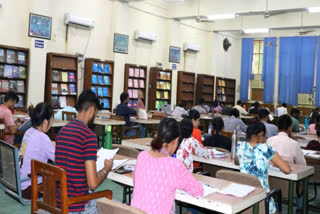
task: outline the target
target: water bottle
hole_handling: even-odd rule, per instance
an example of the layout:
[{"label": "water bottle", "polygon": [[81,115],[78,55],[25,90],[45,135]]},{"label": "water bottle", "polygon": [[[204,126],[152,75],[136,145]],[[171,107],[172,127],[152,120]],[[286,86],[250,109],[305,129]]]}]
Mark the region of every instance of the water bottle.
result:
[{"label": "water bottle", "polygon": [[234,161],[235,153],[236,153],[235,150],[237,139],[237,131],[235,130],[233,131],[232,140],[231,155],[231,160]]},{"label": "water bottle", "polygon": [[304,128],[306,132],[308,129],[308,123],[309,125],[308,117],[309,116],[305,115],[304,124]]},{"label": "water bottle", "polygon": [[236,128],[236,135],[238,141],[240,136],[241,131],[240,128],[240,124],[238,124]]},{"label": "water bottle", "polygon": [[111,126],[107,126],[107,133],[105,137],[104,146],[105,149],[112,149],[112,139],[111,130]]},{"label": "water bottle", "polygon": [[160,111],[160,104],[158,103],[157,107],[157,111]]},{"label": "water bottle", "polygon": [[208,129],[208,134],[210,134],[211,136],[212,132],[212,127],[213,127],[211,123],[210,122]]},{"label": "water bottle", "polygon": [[279,109],[275,108],[275,115],[278,116],[278,110]]}]

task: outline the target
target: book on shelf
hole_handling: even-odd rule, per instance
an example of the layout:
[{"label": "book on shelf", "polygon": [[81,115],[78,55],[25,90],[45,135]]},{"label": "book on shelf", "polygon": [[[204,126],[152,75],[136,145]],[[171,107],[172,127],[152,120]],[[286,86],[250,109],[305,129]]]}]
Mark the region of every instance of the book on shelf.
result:
[{"label": "book on shelf", "polygon": [[144,88],[144,80],[139,80],[139,88]]},{"label": "book on shelf", "polygon": [[130,100],[129,99],[128,106],[129,107],[131,108],[132,106],[132,101]]},{"label": "book on shelf", "polygon": [[0,62],[4,62],[5,61],[4,58],[4,49],[0,49]]},{"label": "book on shelf", "polygon": [[76,85],[74,84],[69,84],[69,88],[70,94],[75,95],[76,93]]},{"label": "book on shelf", "polygon": [[58,84],[56,83],[52,83],[52,94],[58,94],[59,93],[58,90]]},{"label": "book on shelf", "polygon": [[138,91],[139,90],[135,89],[133,90],[132,91],[132,97],[134,98],[138,98]]},{"label": "book on shelf", "polygon": [[160,111],[160,107],[159,101],[156,101],[155,106],[156,110],[157,109],[159,108]]},{"label": "book on shelf", "polygon": [[168,97],[169,92],[167,91],[165,91],[164,94],[164,99],[169,99],[169,95]]},{"label": "book on shelf", "polygon": [[97,63],[93,63],[93,72],[98,72],[98,64]]},{"label": "book on shelf", "polygon": [[133,108],[136,109],[137,105],[137,100],[134,100],[133,103]]},{"label": "book on shelf", "polygon": [[161,97],[160,91],[156,91],[156,99],[160,99]]},{"label": "book on shelf", "polygon": [[132,79],[128,79],[128,87],[133,87],[133,83]]},{"label": "book on shelf", "polygon": [[68,82],[68,72],[61,72],[61,78],[63,82]]},{"label": "book on shelf", "polygon": [[10,80],[9,83],[9,89],[12,91],[16,92],[17,90],[17,82],[14,80]]},{"label": "book on shelf", "polygon": [[20,93],[24,93],[24,81],[20,80],[18,80],[17,83],[17,92]]},{"label": "book on shelf", "polygon": [[160,89],[161,89],[161,86],[159,81],[157,81],[157,87],[155,88]]},{"label": "book on shelf", "polygon": [[9,81],[7,80],[1,80],[2,84],[1,82],[2,87],[1,88],[1,92],[9,92],[10,88],[9,90]]},{"label": "book on shelf", "polygon": [[103,95],[103,91],[102,87],[98,87],[98,96],[102,97]]},{"label": "book on shelf", "polygon": [[109,85],[109,76],[104,76],[104,83],[105,85]]},{"label": "book on shelf", "polygon": [[137,78],[139,78],[139,73],[140,69],[139,68],[135,68],[134,71],[135,71],[134,74],[135,72],[134,76]]},{"label": "book on shelf", "polygon": [[24,105],[24,97],[21,95],[17,95],[19,99],[20,100],[16,103],[15,107],[20,107],[21,109]]},{"label": "book on shelf", "polygon": [[59,106],[59,98],[56,96],[52,96],[51,100],[51,104],[53,107],[54,108],[59,108],[60,104]]},{"label": "book on shelf", "polygon": [[165,74],[167,73],[163,72],[160,72],[160,79],[165,80],[166,80],[166,75]]},{"label": "book on shelf", "polygon": [[4,65],[4,77],[8,78],[12,78],[12,69],[13,69],[11,65]]},{"label": "book on shelf", "polygon": [[100,63],[99,65],[98,72],[100,73],[104,73],[104,64]]},{"label": "book on shelf", "polygon": [[23,66],[19,66],[19,78],[25,79],[26,77],[26,68]]},{"label": "book on shelf", "polygon": [[171,80],[171,73],[169,72],[167,72],[167,73],[166,77],[167,75],[167,80]]},{"label": "book on shelf", "polygon": [[98,84],[102,85],[104,81],[103,78],[103,76],[99,75],[98,76]]},{"label": "book on shelf", "polygon": [[128,92],[129,98],[132,98],[132,89],[129,89]]},{"label": "book on shelf", "polygon": [[75,73],[73,72],[68,72],[69,83],[70,82],[75,82]]},{"label": "book on shelf", "polygon": [[140,69],[140,77],[143,78],[145,77],[145,74],[144,69]]},{"label": "book on shelf", "polygon": [[139,98],[144,99],[145,98],[144,95],[144,91],[140,89],[139,91],[138,89],[138,93],[140,90],[142,97]]},{"label": "book on shelf", "polygon": [[103,96],[105,97],[109,96],[108,93],[108,89],[109,88],[105,87],[103,89]]},{"label": "book on shelf", "polygon": [[25,64],[26,60],[26,56],[24,52],[22,52],[18,51],[18,63],[23,64]]},{"label": "book on shelf", "polygon": [[61,94],[66,95],[68,94],[68,85],[66,84],[61,84]]},{"label": "book on shelf", "polygon": [[61,108],[63,108],[67,107],[66,96],[60,96],[59,99],[59,103]]},{"label": "book on shelf", "polygon": [[94,86],[92,86],[91,89],[95,94],[96,92],[96,87]]},{"label": "book on shelf", "polygon": [[97,75],[92,75],[92,84],[97,84]]},{"label": "book on shelf", "polygon": [[12,78],[19,78],[19,70],[18,66],[12,66]]},{"label": "book on shelf", "polygon": [[105,74],[109,74],[110,73],[110,69],[109,64],[104,64],[104,72]]},{"label": "book on shelf", "polygon": [[130,67],[129,70],[129,75],[130,77],[134,77],[134,68]]},{"label": "book on shelf", "polygon": [[9,63],[15,63],[15,51],[11,50],[8,50],[6,51],[7,55],[6,62]]},{"label": "book on shelf", "polygon": [[104,99],[104,100],[103,104],[105,105],[103,105],[104,107],[105,108],[110,108],[109,105],[109,100],[108,99]]},{"label": "book on shelf", "polygon": [[52,81],[59,81],[60,80],[59,75],[59,71],[56,70],[52,70]]},{"label": "book on shelf", "polygon": [[0,65],[0,77],[4,77],[4,66],[2,65]]},{"label": "book on shelf", "polygon": [[134,85],[133,83],[134,86],[132,87],[137,88],[138,88],[138,79],[134,79],[133,81]]}]

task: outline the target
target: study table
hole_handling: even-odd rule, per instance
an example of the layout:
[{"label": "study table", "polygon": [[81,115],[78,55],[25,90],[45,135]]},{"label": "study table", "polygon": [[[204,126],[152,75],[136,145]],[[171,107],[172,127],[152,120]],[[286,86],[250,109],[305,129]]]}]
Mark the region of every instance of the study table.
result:
[{"label": "study table", "polygon": [[[219,193],[214,193],[209,195],[205,197],[192,197],[191,195],[180,192],[176,192],[175,196],[175,200],[190,204],[207,209],[213,211],[229,214],[234,214],[252,206],[254,206],[253,213],[259,213],[259,202],[265,199],[266,195],[265,191],[261,188],[255,188],[255,190],[246,196],[242,198],[228,195],[224,195]],[[215,188],[221,189],[231,183],[230,181],[223,180],[206,176],[195,174],[193,174],[196,179],[205,183],[211,185]],[[133,187],[133,173],[118,174],[112,171],[108,174],[107,178],[116,182]],[[127,157],[119,155],[116,155],[114,158],[119,160],[124,159],[132,159]]]},{"label": "study table", "polygon": [[[291,214],[293,213],[293,202],[294,196],[293,189],[295,181],[302,181],[304,186],[303,205],[304,213],[306,214],[308,209],[307,205],[308,201],[307,199],[308,193],[308,178],[314,174],[314,167],[310,166],[305,166],[293,164],[292,166],[293,170],[290,174],[284,174],[284,173],[269,169],[269,176],[283,179],[289,181],[288,204],[288,213]],[[239,166],[234,164],[229,153],[227,157],[223,158],[215,159],[205,159],[197,156],[193,156],[193,160],[199,162],[213,165],[225,168],[240,170]],[[141,139],[134,139],[126,140],[122,141],[122,145],[126,146],[140,150],[150,150],[151,148],[149,143],[152,141],[152,138],[145,138]]]}]

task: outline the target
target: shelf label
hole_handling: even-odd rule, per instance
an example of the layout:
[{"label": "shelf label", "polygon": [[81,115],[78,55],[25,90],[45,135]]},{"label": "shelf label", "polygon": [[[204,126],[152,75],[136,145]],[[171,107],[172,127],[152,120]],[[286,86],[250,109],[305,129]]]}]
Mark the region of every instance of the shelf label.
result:
[{"label": "shelf label", "polygon": [[176,70],[177,68],[176,64],[172,64],[172,70]]},{"label": "shelf label", "polygon": [[44,41],[42,40],[35,40],[35,48],[44,48]]}]

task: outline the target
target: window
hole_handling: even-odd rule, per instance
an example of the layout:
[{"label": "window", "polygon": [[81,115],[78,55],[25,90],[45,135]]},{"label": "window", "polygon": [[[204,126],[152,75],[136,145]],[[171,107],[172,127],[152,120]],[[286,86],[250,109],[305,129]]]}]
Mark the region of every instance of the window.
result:
[{"label": "window", "polygon": [[262,73],[263,54],[264,45],[264,41],[262,40],[255,40],[254,42],[253,59],[252,73],[255,75],[261,75]]}]

